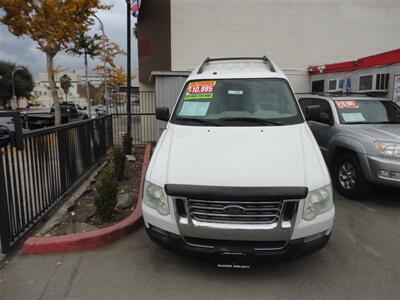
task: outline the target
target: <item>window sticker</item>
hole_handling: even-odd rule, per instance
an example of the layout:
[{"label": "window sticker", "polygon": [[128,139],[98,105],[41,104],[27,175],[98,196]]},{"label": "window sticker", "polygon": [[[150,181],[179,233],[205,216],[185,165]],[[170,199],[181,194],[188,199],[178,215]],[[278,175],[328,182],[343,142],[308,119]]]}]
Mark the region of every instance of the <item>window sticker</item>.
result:
[{"label": "window sticker", "polygon": [[241,90],[228,90],[228,94],[231,95],[243,95],[243,91]]},{"label": "window sticker", "polygon": [[179,116],[205,116],[207,113],[209,106],[210,102],[203,102],[187,101],[189,102],[184,101]]},{"label": "window sticker", "polygon": [[365,119],[362,114],[363,113],[357,112],[359,113],[342,113],[342,116],[345,122],[364,122],[365,120]]},{"label": "window sticker", "polygon": [[336,104],[339,109],[357,109],[359,108],[359,104],[355,101],[348,100],[346,101],[335,101]]},{"label": "window sticker", "polygon": [[212,99],[213,97],[214,90],[216,83],[216,81],[200,81],[198,82],[193,82],[189,83],[189,85],[185,95],[184,100],[191,100],[208,99]]}]

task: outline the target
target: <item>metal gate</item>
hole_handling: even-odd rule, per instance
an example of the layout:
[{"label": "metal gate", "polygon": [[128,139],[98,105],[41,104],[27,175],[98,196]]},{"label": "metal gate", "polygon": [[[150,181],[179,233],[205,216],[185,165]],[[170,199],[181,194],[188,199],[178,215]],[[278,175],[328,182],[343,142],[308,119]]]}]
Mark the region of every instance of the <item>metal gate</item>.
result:
[{"label": "metal gate", "polygon": [[[155,106],[155,93],[152,91],[141,91],[139,92],[132,93],[131,104],[132,139],[134,145],[142,145],[156,141],[156,129]],[[112,116],[114,133],[113,131],[114,145],[122,145],[123,136],[127,131],[127,122],[128,116],[126,103],[124,95],[121,95],[122,101],[118,101],[118,95],[114,95],[112,104],[108,111]]]}]

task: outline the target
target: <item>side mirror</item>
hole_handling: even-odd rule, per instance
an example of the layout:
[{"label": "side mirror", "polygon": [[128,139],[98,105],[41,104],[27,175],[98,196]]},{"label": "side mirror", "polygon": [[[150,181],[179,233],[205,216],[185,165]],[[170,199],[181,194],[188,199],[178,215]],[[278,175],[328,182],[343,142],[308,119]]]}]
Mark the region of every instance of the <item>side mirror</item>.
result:
[{"label": "side mirror", "polygon": [[160,108],[156,108],[156,119],[163,121],[164,121],[168,122],[170,117],[169,108],[167,107],[158,107]]},{"label": "side mirror", "polygon": [[319,118],[321,113],[321,109],[320,105],[310,105],[306,107],[306,117],[307,121],[314,120],[312,121],[317,121]]}]

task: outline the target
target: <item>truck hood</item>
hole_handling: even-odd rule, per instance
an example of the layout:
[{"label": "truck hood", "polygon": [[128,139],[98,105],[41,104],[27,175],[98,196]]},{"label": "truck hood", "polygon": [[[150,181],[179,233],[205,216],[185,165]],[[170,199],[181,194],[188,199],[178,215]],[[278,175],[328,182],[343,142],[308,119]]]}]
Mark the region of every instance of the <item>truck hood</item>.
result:
[{"label": "truck hood", "polygon": [[260,127],[221,127],[185,126],[170,124],[163,134],[156,148],[150,164],[146,179],[151,181],[161,186],[165,184],[181,184],[219,186],[305,186],[310,189],[317,188],[330,183],[329,176],[321,154],[307,125],[304,123],[299,125]]},{"label": "truck hood", "polygon": [[387,141],[391,141],[400,142],[400,124],[365,124],[363,125],[350,125],[352,130],[368,136],[374,140]]}]

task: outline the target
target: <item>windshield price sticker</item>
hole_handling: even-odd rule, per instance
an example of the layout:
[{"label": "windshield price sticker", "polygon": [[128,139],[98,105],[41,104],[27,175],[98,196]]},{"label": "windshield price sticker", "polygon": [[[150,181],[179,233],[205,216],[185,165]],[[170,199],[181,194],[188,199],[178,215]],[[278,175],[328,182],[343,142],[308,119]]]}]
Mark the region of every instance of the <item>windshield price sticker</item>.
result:
[{"label": "windshield price sticker", "polygon": [[184,100],[188,100],[207,99],[212,99],[213,97],[214,90],[216,83],[216,81],[201,81],[199,82],[191,82],[188,87]]},{"label": "windshield price sticker", "polygon": [[339,109],[358,109],[359,107],[359,103],[358,105],[357,101],[351,101],[347,100],[349,101],[336,101],[336,104]]}]

